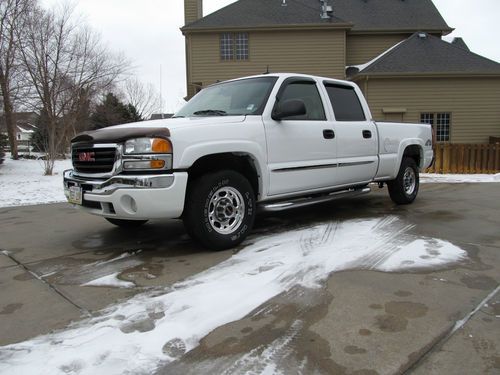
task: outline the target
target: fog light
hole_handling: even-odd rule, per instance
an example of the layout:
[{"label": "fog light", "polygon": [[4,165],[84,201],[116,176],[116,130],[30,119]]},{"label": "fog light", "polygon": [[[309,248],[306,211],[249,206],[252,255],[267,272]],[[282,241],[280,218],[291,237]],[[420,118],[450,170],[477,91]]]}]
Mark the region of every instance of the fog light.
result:
[{"label": "fog light", "polygon": [[122,210],[124,210],[127,214],[132,215],[136,214],[138,209],[136,201],[132,197],[128,195],[125,195],[121,197],[120,201]]}]

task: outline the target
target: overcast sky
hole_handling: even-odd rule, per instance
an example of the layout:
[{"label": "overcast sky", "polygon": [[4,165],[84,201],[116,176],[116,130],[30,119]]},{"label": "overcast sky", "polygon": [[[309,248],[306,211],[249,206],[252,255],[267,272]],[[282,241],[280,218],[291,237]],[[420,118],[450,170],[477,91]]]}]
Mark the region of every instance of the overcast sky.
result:
[{"label": "overcast sky", "polygon": [[[88,24],[100,33],[109,47],[117,51],[123,51],[132,61],[135,68],[135,73],[142,82],[154,84],[160,92],[160,65],[162,72],[162,91],[165,112],[173,112],[181,106],[186,92],[184,39],[179,29],[184,24],[183,6],[184,0],[76,0],[77,12],[83,14]],[[446,39],[462,36],[471,50],[486,57],[500,62],[500,44],[498,40],[498,25],[500,13],[500,0],[434,0],[435,4],[449,25],[457,30]],[[204,0],[204,16],[235,1],[233,0]],[[41,0],[47,7],[65,0]]]}]

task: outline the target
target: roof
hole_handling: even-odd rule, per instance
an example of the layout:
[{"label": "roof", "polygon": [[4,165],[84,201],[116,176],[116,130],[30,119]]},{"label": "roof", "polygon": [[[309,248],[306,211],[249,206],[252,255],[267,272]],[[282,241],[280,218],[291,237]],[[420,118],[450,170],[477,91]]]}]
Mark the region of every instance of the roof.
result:
[{"label": "roof", "polygon": [[153,115],[152,113],[149,119],[149,120],[153,120],[166,119],[173,117],[174,114],[168,113],[154,113]]},{"label": "roof", "polygon": [[381,55],[366,66],[357,66],[360,70],[358,75],[391,74],[470,74],[474,75],[479,74],[489,74],[500,75],[500,63],[493,61],[469,51],[460,46],[444,41],[437,37],[424,33],[414,33],[411,37],[400,43],[389,51]]},{"label": "roof", "polygon": [[321,19],[320,14],[320,2],[316,0],[286,0],[286,6],[282,6],[282,0],[239,0],[184,27],[183,30],[194,30],[208,28],[228,28],[235,27],[242,28],[251,27],[280,26],[306,24],[346,24],[345,21],[334,16],[330,19]]},{"label": "roof", "polygon": [[[13,115],[19,132],[31,132],[36,129],[35,122],[36,124],[37,114],[34,112],[15,112]],[[2,114],[0,117],[0,132],[6,132],[5,116]]]},{"label": "roof", "polygon": [[215,28],[243,28],[313,24],[318,25],[352,25],[352,31],[377,31],[400,30],[411,31],[422,30],[447,33],[453,30],[446,23],[431,0],[330,0],[329,4],[333,4],[333,18],[325,20],[320,17],[321,9],[321,2],[317,0],[286,0],[286,6],[282,6],[282,0],[240,0],[183,27],[182,31],[192,31]]},{"label": "roof", "polygon": [[452,41],[451,43],[468,51],[470,51],[469,47],[467,45],[463,39],[464,38],[459,37],[455,37]]},{"label": "roof", "polygon": [[405,30],[443,31],[445,34],[451,32],[453,29],[449,27],[432,1],[433,0],[333,0],[334,12],[338,17],[354,24],[352,31]]}]

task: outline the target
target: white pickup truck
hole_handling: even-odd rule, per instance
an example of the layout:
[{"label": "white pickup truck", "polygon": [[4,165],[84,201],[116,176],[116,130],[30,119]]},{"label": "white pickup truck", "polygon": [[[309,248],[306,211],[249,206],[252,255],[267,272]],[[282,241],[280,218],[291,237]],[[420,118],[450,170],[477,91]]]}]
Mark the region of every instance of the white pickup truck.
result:
[{"label": "white pickup truck", "polygon": [[359,88],[351,82],[307,75],[282,73],[254,76],[218,83],[202,90],[171,119],[160,120],[123,125],[82,133],[72,140],[73,169],[64,172],[64,186],[68,201],[121,227],[140,226],[150,219],[182,218],[189,235],[210,249],[226,249],[239,244],[251,231],[257,210],[277,211],[370,192],[369,183],[387,184],[390,196],[396,204],[409,204],[415,200],[419,187],[419,170],[428,168],[433,158],[431,126],[424,124],[392,123],[376,123]]}]

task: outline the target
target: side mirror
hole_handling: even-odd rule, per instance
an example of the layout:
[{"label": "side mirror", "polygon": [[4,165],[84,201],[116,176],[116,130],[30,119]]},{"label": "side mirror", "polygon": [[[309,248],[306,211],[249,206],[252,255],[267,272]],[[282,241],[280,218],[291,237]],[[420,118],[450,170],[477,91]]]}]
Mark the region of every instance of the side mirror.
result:
[{"label": "side mirror", "polygon": [[292,99],[284,101],[282,104],[279,101],[272,114],[272,119],[276,121],[280,121],[285,118],[289,117],[305,115],[307,113],[306,108],[304,101],[297,99]]}]

